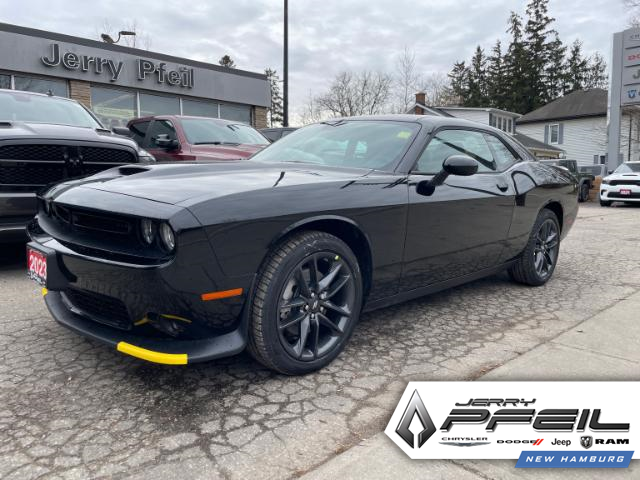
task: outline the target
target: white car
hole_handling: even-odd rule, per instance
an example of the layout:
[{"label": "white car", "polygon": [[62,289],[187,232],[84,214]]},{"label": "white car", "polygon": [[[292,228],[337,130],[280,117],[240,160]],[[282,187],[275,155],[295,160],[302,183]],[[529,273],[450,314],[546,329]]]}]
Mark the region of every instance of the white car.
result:
[{"label": "white car", "polygon": [[603,179],[600,190],[600,205],[606,207],[610,206],[615,201],[630,203],[640,203],[640,161],[636,162],[627,162],[622,164],[612,173]]}]

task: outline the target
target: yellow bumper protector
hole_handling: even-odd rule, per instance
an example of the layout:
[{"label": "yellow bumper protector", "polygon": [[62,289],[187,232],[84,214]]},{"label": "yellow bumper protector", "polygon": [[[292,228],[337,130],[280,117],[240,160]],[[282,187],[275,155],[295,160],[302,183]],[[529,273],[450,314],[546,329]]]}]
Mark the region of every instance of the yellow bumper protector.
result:
[{"label": "yellow bumper protector", "polygon": [[43,297],[47,295],[48,291],[48,289],[43,287],[41,291],[42,293],[42,295]]},{"label": "yellow bumper protector", "polygon": [[186,365],[188,362],[188,354],[169,354],[150,350],[121,341],[117,345],[117,350],[121,352],[150,362],[162,364],[175,365]]}]

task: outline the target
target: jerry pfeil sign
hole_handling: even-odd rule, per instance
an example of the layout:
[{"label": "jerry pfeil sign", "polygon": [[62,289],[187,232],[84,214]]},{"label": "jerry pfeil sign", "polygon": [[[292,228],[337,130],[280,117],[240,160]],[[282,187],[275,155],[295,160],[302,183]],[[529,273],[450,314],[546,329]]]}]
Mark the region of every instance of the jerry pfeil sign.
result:
[{"label": "jerry pfeil sign", "polygon": [[[106,75],[110,82],[117,82],[126,66],[123,61],[116,61],[112,59],[86,55],[81,55],[70,51],[62,52],[58,43],[52,43],[50,53],[41,57],[42,63],[48,67],[57,67],[61,66],[66,69],[84,72],[91,72],[97,75]],[[148,59],[136,58],[135,65],[138,81],[144,81],[148,78],[154,78],[157,83],[186,88],[194,88],[194,68],[182,67],[172,70],[168,69],[166,63],[162,62],[156,63]]]}]

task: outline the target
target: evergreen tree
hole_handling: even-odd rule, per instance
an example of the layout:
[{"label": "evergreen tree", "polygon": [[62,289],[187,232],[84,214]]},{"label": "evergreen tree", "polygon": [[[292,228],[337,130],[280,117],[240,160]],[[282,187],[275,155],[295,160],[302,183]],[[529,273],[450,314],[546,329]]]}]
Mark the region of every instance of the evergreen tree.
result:
[{"label": "evergreen tree", "polygon": [[450,79],[449,96],[454,104],[459,105],[464,105],[468,96],[468,70],[464,61],[460,62],[456,62],[452,70],[448,75],[449,79]]},{"label": "evergreen tree", "polygon": [[502,109],[505,107],[506,99],[505,70],[504,61],[502,53],[501,41],[498,39],[492,50],[492,54],[489,56],[487,70],[487,86],[488,106]]},{"label": "evergreen tree", "polygon": [[587,70],[587,78],[585,84],[585,88],[601,88],[606,89],[608,86],[608,74],[606,73],[607,67],[606,62],[602,55],[597,52],[590,58]]},{"label": "evergreen tree", "polygon": [[271,106],[269,110],[268,119],[270,127],[281,126],[283,119],[283,99],[280,91],[279,78],[275,70],[268,68],[264,71],[270,84],[271,96]]},{"label": "evergreen tree", "polygon": [[570,49],[568,57],[566,61],[567,85],[564,94],[570,93],[574,91],[584,89],[586,85],[589,70],[588,59],[583,56],[582,49],[582,42],[578,40],[575,40]]},{"label": "evergreen tree", "polygon": [[482,48],[478,45],[475,53],[472,59],[468,74],[468,88],[466,100],[463,106],[474,107],[480,107],[487,106],[488,99],[487,92],[487,88],[486,65],[487,61]]},{"label": "evergreen tree", "polygon": [[528,112],[528,103],[525,97],[528,88],[528,80],[526,74],[528,70],[527,61],[527,55],[523,38],[522,18],[516,12],[511,12],[508,24],[507,32],[511,34],[511,39],[508,50],[504,58],[505,80],[505,84],[507,92],[504,109],[510,111],[523,114]]},{"label": "evergreen tree", "polygon": [[567,48],[563,44],[559,38],[556,31],[554,40],[549,43],[550,53],[547,64],[545,68],[545,100],[547,103],[554,100],[563,94],[567,89],[567,75],[565,61],[565,57]]},{"label": "evergreen tree", "polygon": [[548,96],[546,91],[545,76],[545,70],[548,64],[551,51],[548,36],[555,32],[549,28],[554,19],[548,15],[548,0],[531,0],[527,6],[526,12],[528,17],[524,31],[526,55],[527,59],[526,66],[527,89],[523,92],[526,103],[525,111],[530,111],[536,109],[545,104]]},{"label": "evergreen tree", "polygon": [[224,55],[224,56],[220,58],[219,63],[221,66],[229,68],[236,68],[236,65],[233,59],[227,54]]}]

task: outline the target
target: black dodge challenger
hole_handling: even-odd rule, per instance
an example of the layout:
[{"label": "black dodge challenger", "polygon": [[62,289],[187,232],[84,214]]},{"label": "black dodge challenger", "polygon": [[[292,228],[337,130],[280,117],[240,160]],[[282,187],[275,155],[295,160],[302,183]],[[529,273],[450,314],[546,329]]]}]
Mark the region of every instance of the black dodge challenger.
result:
[{"label": "black dodge challenger", "polygon": [[567,234],[577,215],[577,184],[568,172],[537,162],[517,141],[496,129],[457,119],[425,116],[374,116],[333,120],[302,128],[245,161],[202,164],[127,165],[88,178],[58,184],[39,197],[39,212],[29,228],[28,275],[42,285],[48,310],[59,323],[81,334],[113,346],[121,352],[153,362],[175,364],[199,362],[238,353],[246,348],[263,364],[285,374],[302,374],[325,366],[343,350],[362,312],[383,307],[506,270],[517,283],[542,286],[551,276],[557,263],[560,240]]}]

